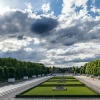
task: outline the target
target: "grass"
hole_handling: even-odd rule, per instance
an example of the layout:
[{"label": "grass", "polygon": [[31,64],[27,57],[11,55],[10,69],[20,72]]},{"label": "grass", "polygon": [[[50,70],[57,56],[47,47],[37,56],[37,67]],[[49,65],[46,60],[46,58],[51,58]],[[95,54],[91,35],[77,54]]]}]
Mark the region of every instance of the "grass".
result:
[{"label": "grass", "polygon": [[97,94],[86,87],[67,87],[67,90],[65,91],[52,91],[52,88],[54,87],[38,87],[34,88],[27,92],[21,95],[95,95]]}]

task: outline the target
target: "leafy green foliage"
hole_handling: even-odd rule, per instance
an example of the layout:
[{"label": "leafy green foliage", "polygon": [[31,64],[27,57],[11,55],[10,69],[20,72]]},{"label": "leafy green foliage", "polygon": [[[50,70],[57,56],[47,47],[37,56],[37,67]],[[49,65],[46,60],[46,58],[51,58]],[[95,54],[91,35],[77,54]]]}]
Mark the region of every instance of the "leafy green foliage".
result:
[{"label": "leafy green foliage", "polygon": [[46,74],[45,75],[49,73],[50,73],[49,68],[50,67],[45,67],[44,64],[40,63],[28,62],[24,61],[20,61],[16,59],[12,58],[0,58],[0,67],[1,65],[0,70],[0,78],[8,79],[9,77],[12,78],[12,77],[18,79],[24,78],[22,77],[25,76],[32,77],[32,75],[37,75],[35,76],[41,75],[42,77],[42,74]]},{"label": "leafy green foliage", "polygon": [[9,76],[9,71],[7,67],[5,66],[3,67],[4,73],[4,79],[7,79]]},{"label": "leafy green foliage", "polygon": [[2,79],[4,75],[4,71],[2,67],[0,67],[0,79]]},{"label": "leafy green foliage", "polygon": [[9,72],[9,78],[15,78],[16,74],[15,73],[16,71],[14,67],[10,67],[8,68]]},{"label": "leafy green foliage", "polygon": [[72,69],[74,72],[74,74],[80,73],[80,68],[76,67],[73,66]]},{"label": "leafy green foliage", "polygon": [[80,73],[83,74],[88,74],[97,75],[95,76],[100,75],[100,60],[96,60],[91,62],[85,64],[85,65],[80,68]]}]

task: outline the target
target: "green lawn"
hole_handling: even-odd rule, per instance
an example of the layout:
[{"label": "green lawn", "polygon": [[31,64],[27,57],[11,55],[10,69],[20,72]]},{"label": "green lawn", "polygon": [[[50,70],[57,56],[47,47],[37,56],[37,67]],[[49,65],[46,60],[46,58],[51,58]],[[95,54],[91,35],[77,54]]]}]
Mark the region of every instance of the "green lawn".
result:
[{"label": "green lawn", "polygon": [[[50,79],[35,87],[24,92],[18,95],[20,96],[18,97],[22,96],[22,97],[24,96],[29,97],[34,96],[38,97],[38,96],[42,97],[40,96],[48,96],[46,97],[51,96],[70,96],[71,98],[71,94],[73,97],[73,95],[78,97],[79,96],[98,96],[98,94],[84,85],[84,84],[74,78],[75,77],[70,76],[66,76],[65,79],[66,79],[66,83],[58,83],[58,81],[62,78],[60,77],[54,77]],[[60,85],[60,84],[64,84],[64,86],[68,89],[64,91],[60,90],[56,91],[58,90],[53,90],[52,91],[53,87]]]},{"label": "green lawn", "polygon": [[65,91],[53,91],[52,88],[54,87],[38,87],[34,88],[27,92],[21,95],[95,95],[97,94],[86,87],[67,87],[67,90]]}]

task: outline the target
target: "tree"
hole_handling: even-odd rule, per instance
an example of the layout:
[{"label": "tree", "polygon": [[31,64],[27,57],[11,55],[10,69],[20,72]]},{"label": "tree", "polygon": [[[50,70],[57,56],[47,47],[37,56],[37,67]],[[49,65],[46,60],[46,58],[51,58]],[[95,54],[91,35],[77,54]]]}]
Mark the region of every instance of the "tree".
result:
[{"label": "tree", "polygon": [[24,76],[28,76],[28,73],[29,71],[27,67],[25,68],[23,68],[23,74]]},{"label": "tree", "polygon": [[45,68],[44,64],[40,63],[28,62],[24,61],[20,61],[14,58],[9,58],[11,57],[7,58],[0,58],[0,67],[1,65],[4,71],[4,75],[3,78],[7,79],[9,77],[15,77],[16,79],[20,79],[24,77],[22,76],[27,76],[31,77],[33,75],[38,75],[36,76],[44,74],[44,71],[46,67]]},{"label": "tree", "polygon": [[5,66],[3,67],[4,73],[4,78],[7,79],[8,79],[9,75],[9,71],[7,67]]},{"label": "tree", "polygon": [[15,75],[16,71],[14,67],[10,67],[8,68],[9,72],[9,78],[15,78],[16,74]]},{"label": "tree", "polygon": [[4,71],[2,67],[0,67],[0,79],[3,79],[4,73]]},{"label": "tree", "polygon": [[74,72],[74,74],[76,74],[76,70],[74,66],[73,65],[72,69]]},{"label": "tree", "polygon": [[53,72],[56,68],[57,67],[53,66],[52,70]]},{"label": "tree", "polygon": [[49,71],[51,74],[52,76],[53,69],[50,65],[49,70]]},{"label": "tree", "polygon": [[62,73],[66,73],[68,71],[67,68],[59,68],[59,71]]},{"label": "tree", "polygon": [[21,68],[20,67],[16,67],[16,78],[19,79],[20,79],[22,75],[21,74]]}]

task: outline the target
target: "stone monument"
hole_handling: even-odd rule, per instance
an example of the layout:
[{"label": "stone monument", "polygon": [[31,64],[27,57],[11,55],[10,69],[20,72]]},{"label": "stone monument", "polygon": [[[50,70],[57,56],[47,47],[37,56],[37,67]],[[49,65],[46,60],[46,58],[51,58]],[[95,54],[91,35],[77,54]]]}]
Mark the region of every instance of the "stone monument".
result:
[{"label": "stone monument", "polygon": [[64,85],[62,83],[66,83],[66,80],[64,76],[62,76],[60,80],[57,82],[62,84],[58,85],[60,86],[53,87],[52,91],[53,90],[57,91],[55,90],[59,91],[58,90],[60,91],[61,90],[67,90],[66,86],[65,88]]}]

